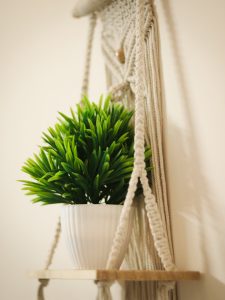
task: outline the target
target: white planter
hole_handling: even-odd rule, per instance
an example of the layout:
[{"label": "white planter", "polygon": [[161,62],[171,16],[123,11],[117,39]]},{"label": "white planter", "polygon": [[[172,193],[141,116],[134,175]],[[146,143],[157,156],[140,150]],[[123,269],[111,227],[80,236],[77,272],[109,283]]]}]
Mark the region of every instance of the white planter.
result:
[{"label": "white planter", "polygon": [[[122,205],[86,204],[84,205],[66,205],[62,207],[61,216],[62,233],[66,242],[66,244],[73,261],[73,265],[75,269],[105,269],[107,261],[122,209]],[[124,242],[120,250],[120,256],[118,266],[119,267],[122,262],[125,253],[130,239],[133,217],[133,209],[130,215],[131,215],[127,232],[124,232],[125,237]]]}]

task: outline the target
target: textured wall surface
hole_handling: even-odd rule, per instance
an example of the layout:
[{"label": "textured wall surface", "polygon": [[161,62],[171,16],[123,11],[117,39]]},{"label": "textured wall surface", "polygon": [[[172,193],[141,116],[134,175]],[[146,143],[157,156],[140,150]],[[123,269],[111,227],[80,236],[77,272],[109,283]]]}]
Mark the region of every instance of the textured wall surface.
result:
[{"label": "textured wall surface", "polygon": [[225,87],[224,83],[225,71],[225,42],[224,35],[225,21],[224,16],[225,2],[221,0],[193,1],[166,0],[157,2],[161,39],[161,50],[164,88],[165,92],[164,98],[165,118],[164,122],[166,151],[167,173],[172,216],[172,222],[176,259],[178,266],[185,269],[197,269],[205,273],[200,283],[181,283],[179,292],[182,300],[225,300],[225,203],[224,199],[225,139],[224,131],[225,123]]},{"label": "textured wall surface", "polygon": [[[225,61],[224,18],[225,4],[223,0],[193,1],[157,0],[161,40],[164,92],[165,130],[165,149],[176,258],[178,266],[185,269],[198,269],[206,274],[200,283],[184,283],[180,285],[179,292],[182,300],[223,300],[225,296],[225,258],[224,254],[225,244],[225,207],[224,196],[225,142],[224,138],[225,86],[224,82],[225,70]],[[79,98],[84,55],[87,20],[73,20],[70,14],[74,1],[27,1],[0,0],[0,141],[1,181],[0,197],[1,201],[0,220],[0,235],[1,239],[0,254],[0,299],[9,300],[35,299],[37,282],[26,277],[29,270],[41,268],[53,235],[59,207],[43,207],[32,205],[20,190],[21,184],[15,181],[23,177],[20,168],[26,158],[38,149],[41,132],[56,121],[57,111],[67,111]],[[95,299],[96,289],[92,282],[62,282],[56,281],[51,283],[47,291],[48,300],[75,299]],[[91,94],[95,100],[104,89],[105,84],[100,47],[96,45],[94,55]],[[63,243],[61,242],[55,258],[54,268],[70,268],[70,263]],[[115,299],[119,299],[118,293]]]}]

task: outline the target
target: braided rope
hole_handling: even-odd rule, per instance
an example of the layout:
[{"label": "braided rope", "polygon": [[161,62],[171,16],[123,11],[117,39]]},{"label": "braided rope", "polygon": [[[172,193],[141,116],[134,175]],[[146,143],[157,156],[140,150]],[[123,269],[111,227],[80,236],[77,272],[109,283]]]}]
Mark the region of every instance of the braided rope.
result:
[{"label": "braided rope", "polygon": [[47,270],[50,266],[52,263],[53,258],[55,253],[55,251],[59,242],[61,231],[61,224],[60,219],[59,217],[55,231],[55,233],[52,244],[50,248],[50,250],[46,260],[45,268],[43,269]]},{"label": "braided rope", "polygon": [[156,202],[155,197],[152,193],[148,182],[146,170],[144,170],[145,174],[144,173],[141,177],[141,181],[143,188],[145,204],[145,206],[149,223],[153,237],[155,247],[162,262],[166,270],[174,270],[175,268],[172,257],[171,255],[167,237],[164,231],[163,223],[162,222],[158,207]]},{"label": "braided rope", "polygon": [[[49,253],[47,257],[44,269],[47,270],[50,266],[52,263],[53,257],[59,241],[61,232],[61,226],[60,219],[59,219],[56,226],[55,233],[52,244],[50,248]],[[48,279],[39,279],[40,284],[39,285],[37,295],[37,300],[44,300],[44,288],[48,285],[50,280]]]},{"label": "braided rope", "polygon": [[132,201],[135,193],[138,180],[137,171],[137,169],[134,169],[132,173],[131,178],[129,184],[127,195],[124,203],[119,222],[113,242],[112,246],[107,263],[107,267],[108,269],[112,269],[119,268],[117,261],[117,257],[119,257],[121,246],[125,238],[124,232],[126,232],[126,229],[128,222],[132,205]]},{"label": "braided rope", "polygon": [[89,83],[90,67],[91,61],[91,57],[93,42],[94,33],[96,25],[97,17],[95,13],[90,16],[89,21],[88,35],[87,42],[86,50],[85,61],[84,71],[82,84],[81,93],[81,98],[85,95],[86,97],[88,93]]},{"label": "braided rope", "polygon": [[[112,55],[112,53],[108,56],[109,66],[114,64],[113,75],[118,78],[121,83],[113,86],[110,91],[116,99],[121,99],[121,95],[124,95],[129,87],[128,77],[131,76],[133,62],[135,59],[135,84],[134,88],[136,97],[135,102],[135,141],[134,145],[135,151],[135,163],[122,213],[107,264],[107,268],[119,268],[118,262],[118,258],[120,250],[120,246],[123,241],[126,228],[128,221],[133,200],[135,193],[138,180],[140,179],[144,191],[145,207],[149,224],[157,252],[166,270],[175,269],[169,249],[168,240],[164,230],[163,225],[157,204],[154,196],[149,186],[144,160],[144,134],[145,130],[144,117],[145,112],[144,93],[145,87],[143,78],[145,78],[144,53],[144,39],[151,20],[151,18],[146,19],[144,13],[144,0],[136,0],[136,7],[135,39],[131,36],[128,44],[136,47],[129,47],[131,50],[129,57],[129,68],[124,69],[128,72],[124,79],[121,72],[118,77],[118,72],[121,67]],[[94,30],[96,23],[96,15],[92,15],[90,19],[86,55],[84,75],[82,89],[82,96],[88,92],[90,64]],[[98,282],[98,299],[111,299],[110,290],[109,291],[110,283]],[[54,241],[46,263],[46,269],[51,265],[54,253],[59,239],[60,229],[56,233]],[[48,284],[50,280],[40,280],[40,284],[38,294],[38,300],[44,300],[43,290]],[[171,287],[166,284],[159,292],[159,299],[167,299],[167,297],[162,298],[162,295],[166,295]],[[150,65],[155,68],[156,59],[154,56],[158,49],[152,49]],[[110,47],[105,48],[105,43],[103,49],[105,56],[109,53]],[[139,259],[139,268],[142,264],[141,259]],[[155,85],[153,93],[157,87]],[[148,292],[144,298],[147,298]],[[158,139],[162,138],[159,135]]]},{"label": "braided rope", "polygon": [[119,255],[120,247],[123,241],[126,228],[132,203],[135,193],[139,177],[140,177],[142,168],[145,168],[144,157],[144,123],[143,119],[144,109],[144,105],[142,105],[143,97],[143,92],[144,88],[142,80],[139,80],[139,78],[143,78],[142,75],[143,68],[140,67],[144,64],[142,52],[143,34],[142,29],[142,25],[143,19],[141,19],[143,7],[143,1],[137,0],[137,6],[136,8],[137,12],[136,19],[136,64],[136,79],[137,77],[135,88],[136,95],[135,104],[135,125],[134,148],[134,166],[133,170],[129,184],[128,190],[119,222],[116,232],[111,251],[108,260],[107,264],[107,268],[115,268],[116,262]]},{"label": "braided rope", "polygon": [[[128,45],[128,49],[126,57],[127,57],[127,66],[125,76],[126,77],[132,72],[132,68],[135,66],[136,52],[135,44],[136,42],[135,35],[132,35],[132,36],[129,41]],[[151,26],[152,20],[152,16],[148,14],[144,17],[144,24],[142,29],[142,33],[143,31],[145,35],[149,30]]]},{"label": "braided rope", "polygon": [[144,57],[144,33],[143,29],[144,25],[144,0],[136,0],[136,19],[135,34],[136,40],[136,72],[135,95],[136,95],[135,102],[135,126],[134,149],[134,167],[130,181],[126,198],[124,204],[119,223],[108,260],[107,264],[107,268],[117,268],[117,258],[119,255],[120,247],[124,239],[124,232],[126,229],[130,211],[135,193],[137,184],[139,177],[143,187],[145,206],[149,223],[153,237],[155,247],[162,262],[166,270],[170,270],[175,269],[169,247],[168,240],[165,234],[161,218],[154,195],[153,195],[148,182],[147,173],[145,169],[144,148],[145,148],[144,141],[144,131],[145,127],[144,120],[144,91],[145,87],[143,78],[145,78]]}]

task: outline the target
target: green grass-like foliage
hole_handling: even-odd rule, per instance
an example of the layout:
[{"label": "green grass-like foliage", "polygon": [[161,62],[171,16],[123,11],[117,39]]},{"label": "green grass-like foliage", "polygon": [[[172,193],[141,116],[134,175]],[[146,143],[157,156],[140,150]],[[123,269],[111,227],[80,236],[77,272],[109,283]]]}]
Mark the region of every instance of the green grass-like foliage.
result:
[{"label": "green grass-like foliage", "polygon": [[[124,200],[128,187],[129,180],[132,172],[134,157],[133,141],[134,135],[133,128],[130,124],[133,113],[127,110],[124,106],[117,104],[112,104],[109,97],[103,102],[101,98],[98,105],[89,102],[88,98],[83,98],[81,105],[77,105],[77,109],[76,114],[71,108],[71,116],[60,113],[59,121],[54,128],[48,128],[48,132],[43,134],[44,146],[40,147],[40,151],[39,155],[34,154],[34,158],[29,158],[22,167],[22,171],[30,175],[33,180],[21,180],[28,195],[34,196],[33,202],[41,202],[44,204],[64,203],[69,204],[82,204],[91,203],[122,204]],[[146,161],[150,161],[151,152],[149,148],[145,151]]]}]

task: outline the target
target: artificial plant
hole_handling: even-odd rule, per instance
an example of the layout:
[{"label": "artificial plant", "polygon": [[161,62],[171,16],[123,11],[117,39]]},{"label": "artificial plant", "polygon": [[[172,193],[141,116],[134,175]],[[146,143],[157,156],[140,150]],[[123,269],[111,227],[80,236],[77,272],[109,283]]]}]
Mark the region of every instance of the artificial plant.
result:
[{"label": "artificial plant", "polygon": [[[89,101],[85,96],[80,105],[77,105],[76,113],[72,108],[70,117],[60,112],[59,122],[53,127],[48,128],[48,132],[43,134],[44,145],[40,147],[40,151],[38,155],[34,153],[34,158],[28,158],[21,170],[28,174],[33,180],[21,180],[28,195],[34,196],[33,202],[41,202],[44,204],[64,203],[69,204],[103,203],[110,204],[122,204],[125,198],[134,163],[134,147],[133,149],[134,136],[133,127],[130,122],[133,112],[127,110],[123,105],[111,103],[109,96],[103,103],[101,98],[98,105]],[[145,155],[147,163],[147,171],[150,171],[150,162],[151,153],[150,149],[146,148]]]}]

